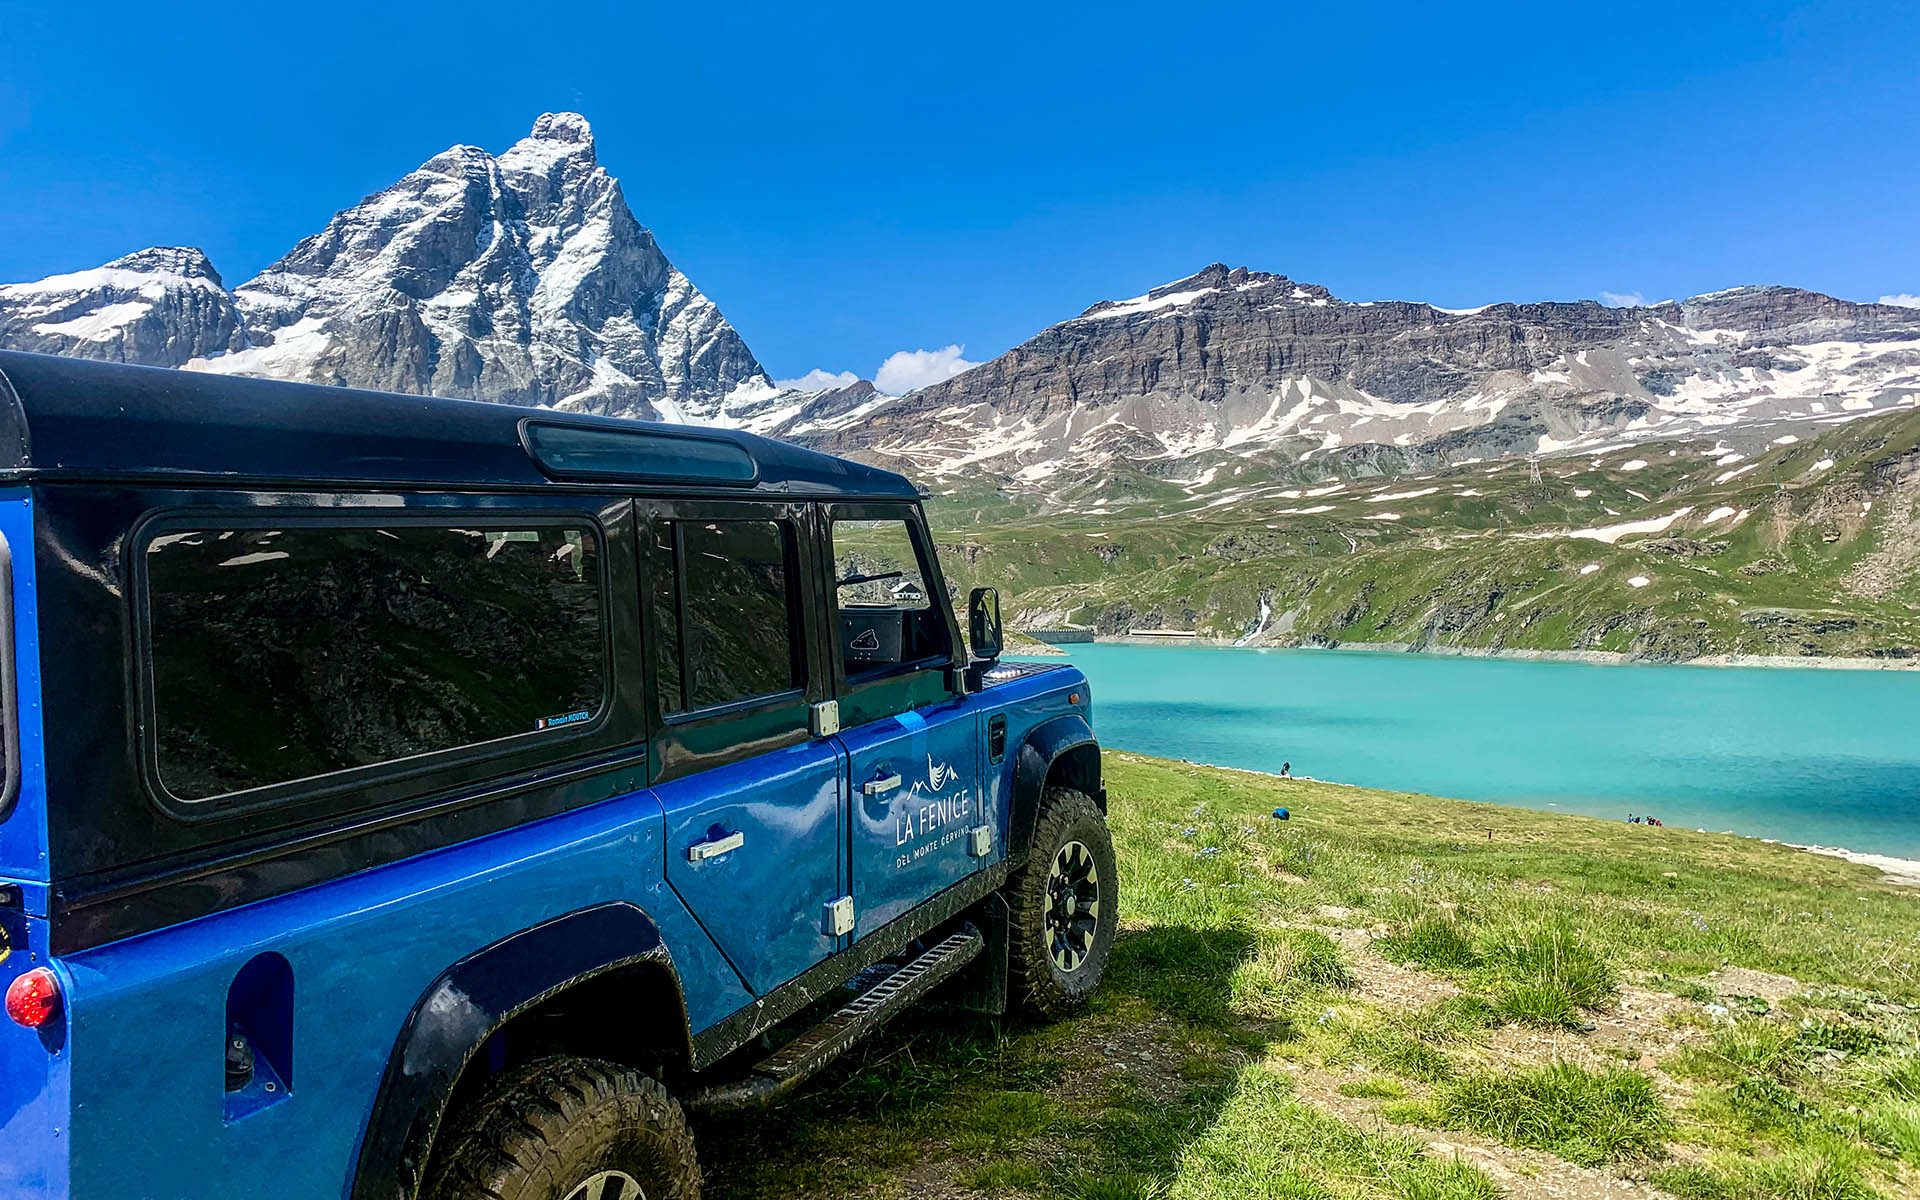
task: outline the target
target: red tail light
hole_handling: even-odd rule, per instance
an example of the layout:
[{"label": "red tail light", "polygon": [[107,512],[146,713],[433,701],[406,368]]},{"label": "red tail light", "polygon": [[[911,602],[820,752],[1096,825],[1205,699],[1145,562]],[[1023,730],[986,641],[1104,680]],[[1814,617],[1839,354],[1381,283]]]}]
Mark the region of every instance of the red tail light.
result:
[{"label": "red tail light", "polygon": [[57,977],[47,968],[37,968],[18,976],[6,990],[5,1009],[8,1016],[19,1025],[32,1029],[39,1029],[52,1019],[59,1009],[60,993]]}]

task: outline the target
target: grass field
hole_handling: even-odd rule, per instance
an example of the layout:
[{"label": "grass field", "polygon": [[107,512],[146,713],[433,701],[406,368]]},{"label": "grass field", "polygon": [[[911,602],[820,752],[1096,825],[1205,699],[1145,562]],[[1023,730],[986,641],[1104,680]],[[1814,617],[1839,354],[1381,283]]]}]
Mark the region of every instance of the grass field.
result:
[{"label": "grass field", "polygon": [[1293,1200],[1671,1196],[1686,1200],[1866,1200],[1920,1193],[1920,892],[1886,886],[1872,869],[1754,841],[1293,780],[1109,753],[1111,810],[1122,870],[1123,926],[1106,984],[1086,1013],[1048,1027],[929,1008],[909,1015],[777,1113],[701,1127],[710,1198],[1039,1196],[1076,1200]]}]

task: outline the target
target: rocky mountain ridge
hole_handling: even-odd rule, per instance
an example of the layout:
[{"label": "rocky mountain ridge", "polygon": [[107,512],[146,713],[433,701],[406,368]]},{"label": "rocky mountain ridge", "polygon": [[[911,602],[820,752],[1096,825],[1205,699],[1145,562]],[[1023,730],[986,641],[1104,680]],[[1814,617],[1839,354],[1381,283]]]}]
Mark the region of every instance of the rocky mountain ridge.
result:
[{"label": "rocky mountain ridge", "polygon": [[150,248],[89,271],[0,288],[0,343],[13,348],[174,367],[699,423],[730,423],[730,402],[751,406],[777,392],[755,358],[715,306],[667,258],[629,209],[616,180],[599,165],[589,124],[575,113],[541,115],[528,136],[497,157],[475,146],[452,146],[384,190],[343,211],[259,275],[228,292],[205,254],[190,248]]},{"label": "rocky mountain ridge", "polygon": [[13,349],[173,367],[240,349],[248,345],[239,308],[210,261],[197,248],[157,247],[130,254],[94,269],[53,276],[33,283],[0,285],[0,344]]},{"label": "rocky mountain ridge", "polygon": [[1580,452],[1690,434],[1756,435],[1793,422],[1829,423],[1920,401],[1920,310],[1850,302],[1790,287],[1747,287],[1648,306],[1615,309],[1594,302],[1503,304],[1454,311],[1412,301],[1345,302],[1318,285],[1216,264],[1132,299],[1101,302],[979,367],[885,405],[821,439],[831,448],[890,461],[931,477],[983,471],[1052,492],[1122,463],[1166,477],[1209,475],[1209,483],[1254,468],[1312,464],[1323,474],[1412,470],[1507,456]]}]

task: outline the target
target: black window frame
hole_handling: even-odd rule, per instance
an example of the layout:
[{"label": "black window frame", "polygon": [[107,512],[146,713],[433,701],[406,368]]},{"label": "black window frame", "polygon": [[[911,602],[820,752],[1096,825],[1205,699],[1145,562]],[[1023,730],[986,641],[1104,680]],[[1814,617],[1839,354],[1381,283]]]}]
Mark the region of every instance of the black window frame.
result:
[{"label": "black window frame", "polygon": [[[661,709],[662,720],[672,724],[705,716],[767,707],[806,694],[811,674],[807,653],[804,589],[801,579],[806,562],[801,531],[793,522],[775,517],[733,516],[678,518],[664,522],[672,527],[672,579],[674,584],[676,633],[675,637],[682,708],[673,710]],[[787,598],[789,668],[800,676],[799,682],[784,688],[705,705],[693,705],[691,691],[694,676],[687,637],[689,598],[685,527],[711,524],[771,524],[782,531],[783,570],[790,582]]]},{"label": "black window frame", "polygon": [[[822,604],[831,647],[829,654],[834,693],[841,703],[843,725],[849,728],[964,696],[959,677],[967,664],[957,619],[923,510],[917,503],[852,501],[823,504],[820,540],[820,570],[825,583]],[[932,655],[849,676],[839,645],[840,612],[832,527],[842,521],[904,521],[919,564],[930,607],[940,616],[950,642],[946,657]]]},{"label": "black window frame", "polygon": [[[651,782],[660,783],[812,740],[811,706],[831,697],[831,667],[822,650],[817,562],[819,532],[814,507],[808,503],[739,499],[635,500],[635,538],[641,543],[639,556],[642,630],[645,645],[644,690],[650,737]],[[703,523],[712,521],[774,521],[790,528],[793,560],[788,563],[796,609],[789,611],[803,675],[800,687],[679,713],[666,713],[660,697],[657,648],[663,625],[653,571],[678,569],[678,562],[661,563],[657,528],[664,523]],[[676,623],[685,602],[683,577],[676,575]],[[686,646],[679,645],[683,685],[686,673]],[[675,536],[671,550],[677,560],[682,542]]]},{"label": "black window frame", "polygon": [[[155,512],[140,522],[128,537],[133,668],[139,773],[150,799],[170,817],[195,824],[268,810],[304,810],[361,791],[415,782],[408,795],[427,794],[446,784],[453,770],[498,762],[500,778],[559,762],[596,747],[617,717],[619,690],[614,646],[619,618],[612,574],[613,536],[600,513],[584,510],[446,507],[360,510],[289,506],[284,509],[206,507]],[[195,800],[182,799],[168,788],[160,769],[149,553],[153,541],[172,532],[272,530],[295,528],[326,530],[410,527],[433,529],[515,530],[588,528],[598,540],[597,580],[601,619],[602,687],[591,720],[554,728],[535,730]],[[392,801],[372,800],[362,805],[331,805],[346,811],[379,810]]]}]

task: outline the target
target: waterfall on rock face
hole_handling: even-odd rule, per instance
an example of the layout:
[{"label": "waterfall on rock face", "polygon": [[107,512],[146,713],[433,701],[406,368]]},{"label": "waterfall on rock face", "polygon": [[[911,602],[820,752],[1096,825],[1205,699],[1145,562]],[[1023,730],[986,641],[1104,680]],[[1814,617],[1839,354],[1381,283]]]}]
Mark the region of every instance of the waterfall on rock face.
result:
[{"label": "waterfall on rock face", "polygon": [[1244,646],[1250,644],[1262,633],[1266,630],[1272,615],[1271,593],[1263,593],[1260,599],[1259,613],[1248,632],[1237,641],[1236,645]]}]

